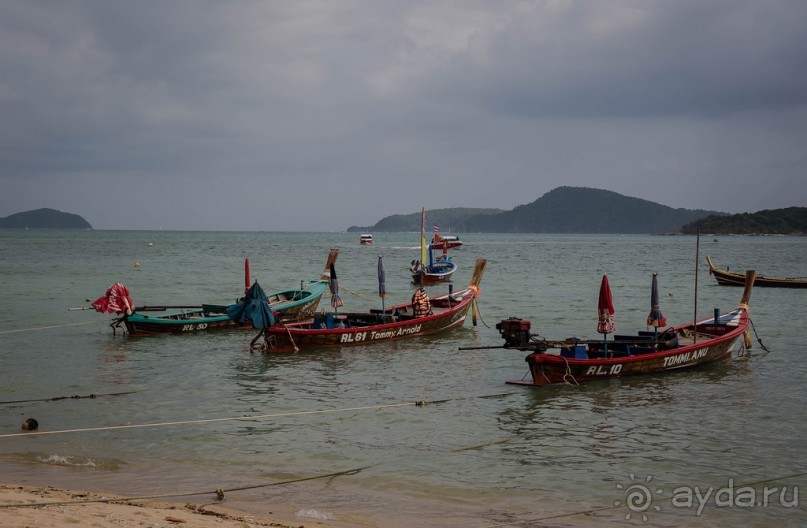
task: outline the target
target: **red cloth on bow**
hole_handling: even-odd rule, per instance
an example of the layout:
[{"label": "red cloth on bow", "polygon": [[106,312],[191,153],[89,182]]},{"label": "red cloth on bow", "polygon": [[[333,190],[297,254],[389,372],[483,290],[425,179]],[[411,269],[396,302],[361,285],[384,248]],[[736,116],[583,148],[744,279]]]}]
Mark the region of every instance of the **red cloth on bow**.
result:
[{"label": "red cloth on bow", "polygon": [[105,295],[99,298],[91,304],[99,313],[112,313],[121,314],[125,313],[131,315],[134,311],[134,303],[130,296],[127,288],[117,281],[106,291]]}]

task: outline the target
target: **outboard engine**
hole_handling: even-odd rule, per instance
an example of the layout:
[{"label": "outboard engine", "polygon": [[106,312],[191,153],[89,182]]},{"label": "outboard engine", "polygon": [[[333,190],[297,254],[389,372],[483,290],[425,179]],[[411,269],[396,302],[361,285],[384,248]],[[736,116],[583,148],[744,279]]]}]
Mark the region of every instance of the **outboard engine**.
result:
[{"label": "outboard engine", "polygon": [[505,348],[517,348],[526,347],[530,341],[530,332],[531,324],[529,320],[524,320],[515,317],[511,317],[496,324],[496,328],[505,341]]}]

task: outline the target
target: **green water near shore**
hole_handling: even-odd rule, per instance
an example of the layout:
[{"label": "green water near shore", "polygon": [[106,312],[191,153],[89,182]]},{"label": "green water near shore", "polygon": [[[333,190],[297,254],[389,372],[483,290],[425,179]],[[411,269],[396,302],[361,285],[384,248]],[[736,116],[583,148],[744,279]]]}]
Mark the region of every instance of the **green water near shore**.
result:
[{"label": "green water near shore", "polygon": [[[672,490],[683,487],[724,487],[805,473],[804,367],[801,331],[807,322],[807,290],[755,289],[750,304],[755,328],[770,353],[766,355],[756,340],[751,355],[722,365],[673,374],[535,389],[504,385],[527,374],[522,352],[458,348],[501,344],[494,323],[513,315],[531,320],[534,331],[551,338],[596,337],[596,302],[601,275],[609,274],[620,334],[645,328],[652,272],[659,273],[662,311],[671,324],[694,318],[695,237],[559,235],[460,235],[466,246],[452,254],[459,266],[454,287],[467,285],[476,257],[489,260],[479,299],[480,323],[434,337],[349,348],[267,356],[250,351],[251,331],[136,338],[111,333],[108,316],[68,308],[85,306],[118,280],[126,285],[137,304],[232,303],[244,288],[243,259],[249,256],[252,276],[269,292],[319,277],[330,247],[341,248],[337,268],[345,311],[380,308],[375,271],[377,255],[385,256],[389,305],[411,298],[408,266],[419,255],[418,234],[375,234],[375,246],[359,246],[357,233],[247,233],[0,230],[0,400],[6,402],[94,394],[98,397],[0,404],[0,435],[17,433],[25,417],[36,416],[45,431],[166,423],[160,427],[108,429],[49,435],[0,437],[0,467],[5,481],[54,484],[128,494],[190,492],[262,484],[364,468],[357,474],[235,493],[228,498],[256,511],[271,511],[278,503],[333,515],[328,524],[351,526],[358,517],[378,526],[560,526],[623,521],[629,512],[645,526],[722,526],[739,521],[745,526],[803,526],[806,507],[775,504],[741,508],[708,504],[700,511],[671,504]],[[739,302],[740,289],[721,287],[708,274],[704,255],[736,271],[750,267],[768,276],[807,276],[807,237],[703,237],[698,268],[698,315],[708,317],[716,306],[727,311]],[[627,489],[640,483],[655,493],[645,513],[627,508]],[[534,518],[604,508],[594,519],[579,515],[538,522]],[[791,490],[807,483],[804,475],[773,481],[772,485]],[[249,422],[233,418],[267,415]]]}]

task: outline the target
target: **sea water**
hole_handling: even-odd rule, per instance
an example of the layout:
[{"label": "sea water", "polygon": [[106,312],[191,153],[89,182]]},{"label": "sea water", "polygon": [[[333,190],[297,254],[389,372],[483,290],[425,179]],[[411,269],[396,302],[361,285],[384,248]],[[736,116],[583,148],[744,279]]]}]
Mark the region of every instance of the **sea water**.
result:
[{"label": "sea water", "polygon": [[[0,436],[0,469],[3,482],[55,486],[139,496],[186,494],[187,502],[216,502],[214,489],[225,489],[224,504],[297,522],[324,522],[336,526],[571,526],[631,522],[647,526],[804,526],[806,509],[798,494],[807,485],[804,340],[800,337],[807,321],[807,290],[755,288],[750,299],[754,348],[729,363],[674,373],[531,389],[504,383],[528,376],[523,352],[489,348],[502,344],[494,324],[512,315],[532,321],[532,331],[551,339],[597,337],[597,300],[602,274],[609,275],[619,334],[646,329],[652,273],[658,273],[662,312],[673,325],[737,306],[742,289],[718,286],[705,263],[707,253],[718,266],[777,277],[807,275],[807,237],[700,237],[588,235],[460,235],[466,245],[451,253],[459,268],[452,279],[455,290],[467,285],[477,257],[487,259],[475,327],[469,316],[464,327],[438,336],[353,347],[268,356],[250,350],[251,330],[131,338],[108,327],[112,317],[83,309],[116,281],[127,285],[136,305],[230,304],[244,292],[244,259],[249,257],[251,276],[269,293],[320,277],[330,247],[341,250],[336,265],[344,311],[380,308],[376,260],[382,255],[386,270],[386,306],[411,300],[410,262],[420,256],[418,233],[374,233],[375,245],[362,247],[354,233],[277,233],[0,230]],[[39,420],[41,435],[15,436],[28,416]],[[428,287],[432,296],[449,290],[446,284]],[[330,309],[327,292],[319,309]]]}]

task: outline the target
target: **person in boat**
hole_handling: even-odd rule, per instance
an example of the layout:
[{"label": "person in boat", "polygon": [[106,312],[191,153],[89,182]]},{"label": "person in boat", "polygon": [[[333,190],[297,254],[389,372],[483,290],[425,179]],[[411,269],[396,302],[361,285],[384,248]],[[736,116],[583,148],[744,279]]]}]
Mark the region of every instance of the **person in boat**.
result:
[{"label": "person in boat", "polygon": [[415,317],[420,317],[428,315],[431,313],[430,301],[428,295],[424,289],[421,287],[414,292],[412,299],[413,313]]}]

